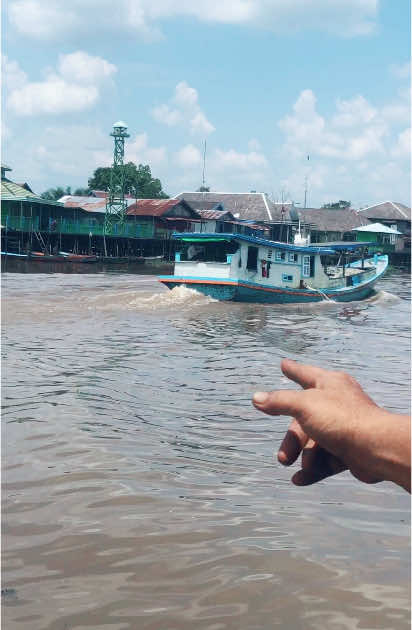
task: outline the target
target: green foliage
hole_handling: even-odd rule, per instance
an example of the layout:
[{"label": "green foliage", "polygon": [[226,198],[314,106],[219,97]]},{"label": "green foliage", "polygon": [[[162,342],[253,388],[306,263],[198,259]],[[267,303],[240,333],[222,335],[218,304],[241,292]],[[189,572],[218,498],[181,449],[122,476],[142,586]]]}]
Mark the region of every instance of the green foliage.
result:
[{"label": "green foliage", "polygon": [[347,209],[351,207],[351,201],[340,200],[337,202],[333,202],[327,203],[322,206],[322,208],[333,209]]},{"label": "green foliage", "polygon": [[69,186],[65,188],[61,187],[51,188],[47,190],[40,195],[42,199],[48,200],[55,201],[65,195],[71,195],[71,187]]},{"label": "green foliage", "polygon": [[90,189],[88,188],[77,188],[74,192],[73,194],[79,196],[88,196],[90,193]]},{"label": "green foliage", "polygon": [[210,192],[210,188],[205,186],[201,186],[195,191],[198,192]]},{"label": "green foliage", "polygon": [[[131,194],[139,198],[150,198],[154,199],[165,198],[169,196],[162,190],[162,186],[160,180],[152,177],[150,166],[141,164],[137,167],[133,162],[128,162],[125,166],[125,194]],[[88,181],[89,189],[94,190],[102,190],[107,191],[110,186],[110,177],[111,167],[99,167],[94,171],[93,175]]]}]

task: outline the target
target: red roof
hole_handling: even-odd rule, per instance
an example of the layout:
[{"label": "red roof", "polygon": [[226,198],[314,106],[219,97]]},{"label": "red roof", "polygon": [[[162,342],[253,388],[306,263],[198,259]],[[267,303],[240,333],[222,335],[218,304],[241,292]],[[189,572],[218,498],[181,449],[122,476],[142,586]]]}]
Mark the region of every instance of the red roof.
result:
[{"label": "red roof", "polygon": [[[130,205],[127,211],[127,215],[142,216],[156,216],[161,217],[170,209],[178,205],[183,205],[187,206],[186,201],[182,204],[182,200],[178,199],[140,199]],[[194,216],[198,215],[192,210]],[[187,217],[189,221],[191,217]]]}]

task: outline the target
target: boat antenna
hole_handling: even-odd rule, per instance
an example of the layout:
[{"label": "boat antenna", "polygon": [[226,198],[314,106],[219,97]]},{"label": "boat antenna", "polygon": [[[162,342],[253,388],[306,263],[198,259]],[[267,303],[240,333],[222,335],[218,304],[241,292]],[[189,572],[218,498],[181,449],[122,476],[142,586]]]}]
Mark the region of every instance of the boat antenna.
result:
[{"label": "boat antenna", "polygon": [[[305,175],[304,192],[304,208],[308,207],[307,206],[308,187],[308,177],[309,176]],[[309,163],[310,158],[309,154],[308,156],[307,154],[307,160]]]},{"label": "boat antenna", "polygon": [[206,138],[204,141],[203,161],[203,165],[202,182],[202,187],[204,190],[205,186],[205,175],[206,157]]}]

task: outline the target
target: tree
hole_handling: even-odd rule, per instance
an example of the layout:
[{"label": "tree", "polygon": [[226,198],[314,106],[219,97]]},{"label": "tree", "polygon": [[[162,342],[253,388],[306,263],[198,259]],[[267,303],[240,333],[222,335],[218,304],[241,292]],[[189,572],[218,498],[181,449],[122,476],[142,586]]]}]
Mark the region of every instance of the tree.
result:
[{"label": "tree", "polygon": [[42,199],[55,201],[65,195],[71,195],[71,187],[69,186],[65,189],[62,187],[51,188],[42,193],[40,196]]},{"label": "tree", "polygon": [[[141,164],[137,167],[132,161],[124,165],[125,171],[125,194],[132,194],[139,198],[168,198],[168,196],[162,189],[162,185],[159,179],[152,177],[150,166]],[[110,184],[111,167],[99,167],[94,171],[93,175],[88,181],[89,189],[94,190],[101,190],[108,191]]]},{"label": "tree", "polygon": [[88,196],[90,193],[90,189],[88,188],[77,188],[74,192],[73,194],[79,196]]},{"label": "tree", "polygon": [[340,200],[337,202],[333,202],[327,203],[322,206],[322,208],[331,209],[347,209],[351,207],[351,201]]},{"label": "tree", "polygon": [[204,185],[200,186],[196,191],[197,192],[210,192],[210,188],[206,186],[202,186]]}]

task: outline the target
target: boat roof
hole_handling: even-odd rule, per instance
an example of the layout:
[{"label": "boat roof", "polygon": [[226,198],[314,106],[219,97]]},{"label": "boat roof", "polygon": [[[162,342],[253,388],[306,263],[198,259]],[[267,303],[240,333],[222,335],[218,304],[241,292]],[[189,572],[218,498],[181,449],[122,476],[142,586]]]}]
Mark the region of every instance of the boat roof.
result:
[{"label": "boat roof", "polygon": [[279,242],[244,234],[222,233],[206,233],[186,232],[178,233],[174,232],[172,238],[189,242],[199,242],[204,241],[208,242],[229,241],[245,241],[257,245],[278,249],[311,254],[334,254],[340,251],[353,251],[366,246],[373,245],[373,243],[359,242],[345,242],[317,243],[303,246],[290,243]]}]

